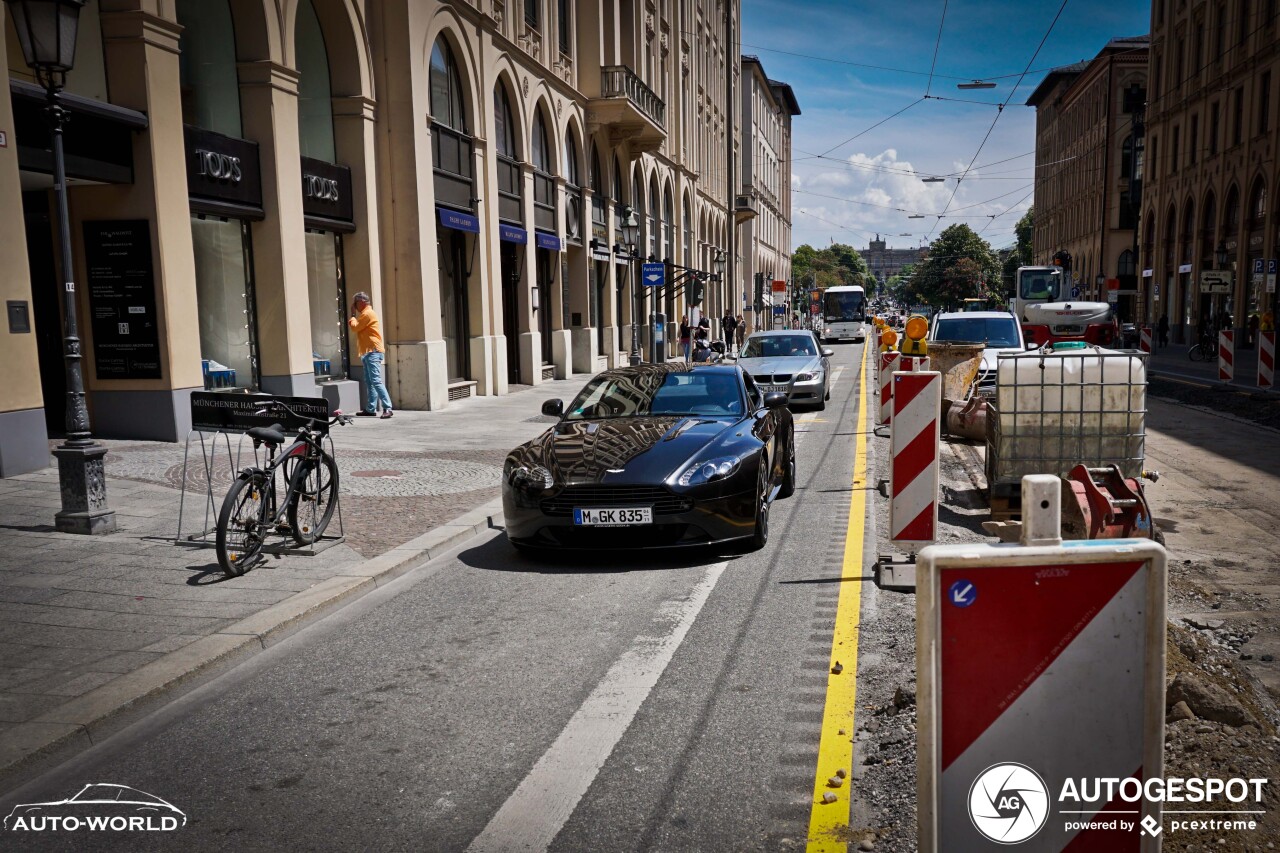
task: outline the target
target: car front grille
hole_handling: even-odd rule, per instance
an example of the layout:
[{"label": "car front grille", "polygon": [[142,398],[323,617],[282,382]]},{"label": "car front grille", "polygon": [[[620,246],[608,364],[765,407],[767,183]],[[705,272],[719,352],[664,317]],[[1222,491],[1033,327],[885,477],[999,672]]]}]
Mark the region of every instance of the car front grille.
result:
[{"label": "car front grille", "polygon": [[775,374],[771,375],[767,374],[757,375],[753,377],[757,383],[764,384],[786,384],[791,383],[793,376],[790,372],[785,374]]},{"label": "car front grille", "polygon": [[996,383],[997,375],[995,370],[980,370],[977,379],[977,387],[980,392],[994,394],[996,387]]},{"label": "car front grille", "polygon": [[572,515],[574,508],[652,506],[655,514],[672,514],[686,512],[693,508],[693,500],[687,497],[675,494],[663,487],[628,485],[593,484],[567,487],[555,496],[544,499],[541,503],[541,509],[546,515],[565,517]]}]

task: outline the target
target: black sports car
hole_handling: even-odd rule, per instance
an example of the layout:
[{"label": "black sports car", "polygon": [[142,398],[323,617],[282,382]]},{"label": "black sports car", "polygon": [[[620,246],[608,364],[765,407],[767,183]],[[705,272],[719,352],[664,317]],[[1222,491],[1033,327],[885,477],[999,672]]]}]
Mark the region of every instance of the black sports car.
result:
[{"label": "black sports car", "polygon": [[567,408],[557,398],[543,403],[543,414],[559,416],[559,422],[542,436],[513,450],[504,464],[503,497],[507,537],[517,549],[578,548],[642,548],[699,545],[737,540],[754,549],[767,542],[769,509],[774,498],[791,496],[795,486],[794,426],[785,393],[762,393],[751,377],[735,365],[641,364],[604,372],[593,378]]}]

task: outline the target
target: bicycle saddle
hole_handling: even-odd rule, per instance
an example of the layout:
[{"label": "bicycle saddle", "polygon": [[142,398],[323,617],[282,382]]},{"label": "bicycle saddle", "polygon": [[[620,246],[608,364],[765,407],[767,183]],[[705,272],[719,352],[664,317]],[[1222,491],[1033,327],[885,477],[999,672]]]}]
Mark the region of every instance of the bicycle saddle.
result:
[{"label": "bicycle saddle", "polygon": [[282,424],[276,423],[269,427],[255,427],[247,430],[247,434],[252,438],[270,445],[280,445],[284,443],[286,439]]}]

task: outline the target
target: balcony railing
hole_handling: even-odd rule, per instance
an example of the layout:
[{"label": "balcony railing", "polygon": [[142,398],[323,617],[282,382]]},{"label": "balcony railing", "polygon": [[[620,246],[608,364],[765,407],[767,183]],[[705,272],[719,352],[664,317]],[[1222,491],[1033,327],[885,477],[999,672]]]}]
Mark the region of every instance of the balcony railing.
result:
[{"label": "balcony railing", "polygon": [[606,98],[625,97],[647,117],[656,124],[665,129],[665,104],[641,79],[633,70],[626,66],[615,65],[601,67],[601,97]]}]

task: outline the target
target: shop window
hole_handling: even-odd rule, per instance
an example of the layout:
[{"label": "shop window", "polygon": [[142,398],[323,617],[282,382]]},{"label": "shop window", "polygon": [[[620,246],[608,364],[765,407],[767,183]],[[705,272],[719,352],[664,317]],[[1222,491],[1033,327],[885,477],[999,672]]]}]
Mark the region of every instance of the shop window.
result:
[{"label": "shop window", "polygon": [[256,345],[254,303],[252,283],[248,224],[240,220],[197,214],[191,220],[194,256],[201,357],[206,389],[258,390],[259,384]]},{"label": "shop window", "polygon": [[307,261],[313,366],[317,380],[346,378],[348,374],[347,320],[347,305],[343,280],[342,249],[342,236],[329,232],[309,230],[303,235]]},{"label": "shop window", "polygon": [[297,69],[299,73],[298,92],[298,121],[302,156],[330,162],[336,162],[329,60],[320,24],[311,0],[300,0],[297,11],[296,30]]},{"label": "shop window", "polygon": [[179,41],[179,78],[183,119],[184,123],[237,138],[242,137],[242,131],[234,31],[230,8],[226,0],[177,0],[177,21],[184,29]]}]

